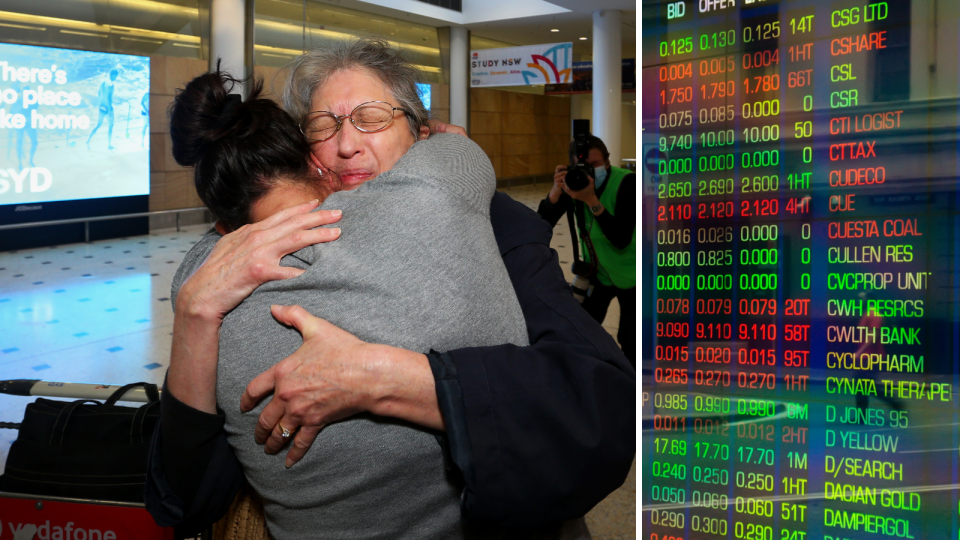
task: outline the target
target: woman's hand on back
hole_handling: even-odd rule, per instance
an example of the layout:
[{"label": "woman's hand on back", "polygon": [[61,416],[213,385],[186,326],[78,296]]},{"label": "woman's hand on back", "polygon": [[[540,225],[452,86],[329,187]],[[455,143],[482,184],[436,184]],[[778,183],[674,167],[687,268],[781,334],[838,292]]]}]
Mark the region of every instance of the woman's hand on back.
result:
[{"label": "woman's hand on back", "polygon": [[303,337],[303,344],[295,353],[274,365],[249,383],[241,398],[241,411],[250,411],[264,398],[272,393],[273,397],[260,413],[254,435],[257,442],[265,445],[265,452],[276,453],[288,442],[282,434],[284,428],[297,432],[286,459],[286,466],[290,467],[302,458],[323,428],[331,423],[364,411],[377,415],[398,418],[435,430],[445,430],[437,401],[434,376],[425,355],[391,346],[366,342],[326,321],[312,315],[300,306],[274,306],[270,310],[277,321],[297,329]]},{"label": "woman's hand on back", "polygon": [[450,133],[464,136],[465,137],[469,137],[463,127],[438,121],[431,119],[428,123],[431,135],[438,133]]},{"label": "woman's hand on back", "polygon": [[315,200],[283,210],[260,222],[244,226],[227,234],[217,242],[216,246],[199,269],[185,281],[177,297],[177,311],[189,316],[219,321],[264,282],[293,278],[302,274],[304,270],[279,265],[281,258],[310,245],[332,241],[340,236],[340,228],[316,228],[339,221],[342,215],[339,210],[324,210],[311,213],[320,203]]},{"label": "woman's hand on back", "polygon": [[319,203],[315,200],[283,210],[260,222],[242,227],[225,235],[217,244],[204,263],[181,287],[176,301],[171,356],[165,389],[186,405],[211,414],[216,413],[216,374],[219,345],[219,332],[223,317],[254,291],[259,285],[268,281],[291,278],[300,275],[304,270],[279,266],[282,257],[310,245],[339,238],[339,229],[313,228],[339,221],[341,214],[337,211],[311,212]]}]

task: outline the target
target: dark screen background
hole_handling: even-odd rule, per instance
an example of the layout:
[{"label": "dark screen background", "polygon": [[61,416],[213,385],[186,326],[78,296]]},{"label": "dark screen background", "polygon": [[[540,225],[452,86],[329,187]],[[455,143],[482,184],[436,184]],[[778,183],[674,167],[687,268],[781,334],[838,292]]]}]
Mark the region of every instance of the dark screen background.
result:
[{"label": "dark screen background", "polygon": [[957,102],[960,10],[954,1],[691,1],[681,2],[644,2],[641,82],[643,105],[643,257],[643,339],[642,538],[652,540],[727,538],[767,540],[898,538],[957,539],[958,365],[960,310]]}]

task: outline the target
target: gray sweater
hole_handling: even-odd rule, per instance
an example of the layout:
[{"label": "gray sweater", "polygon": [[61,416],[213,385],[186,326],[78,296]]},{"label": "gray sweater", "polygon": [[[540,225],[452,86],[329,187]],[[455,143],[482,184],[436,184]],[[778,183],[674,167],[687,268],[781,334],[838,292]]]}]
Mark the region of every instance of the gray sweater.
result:
[{"label": "gray sweater", "polygon": [[[440,446],[431,431],[402,421],[368,415],[359,415],[326,427],[302,460],[288,471],[284,466],[286,450],[268,456],[252,437],[258,416],[268,399],[248,414],[239,413],[239,398],[249,381],[293,352],[303,343],[299,333],[276,322],[269,313],[271,304],[297,305],[364,340],[422,352],[509,343],[521,346],[529,343],[523,316],[501,258],[488,217],[495,186],[494,172],[487,157],[475,143],[457,135],[437,135],[415,144],[392,169],[356,189],[331,195],[321,208],[343,210],[342,235],[337,241],[309,247],[283,259],[282,263],[307,270],[301,277],[264,284],[225,318],[221,329],[217,387],[217,404],[225,411],[227,435],[250,483],[263,498],[270,532],[277,539],[329,538],[350,539],[453,538],[474,537],[461,524],[459,508],[460,487],[447,478]],[[173,282],[173,293],[203,262],[220,236],[209,232],[186,256]]]}]

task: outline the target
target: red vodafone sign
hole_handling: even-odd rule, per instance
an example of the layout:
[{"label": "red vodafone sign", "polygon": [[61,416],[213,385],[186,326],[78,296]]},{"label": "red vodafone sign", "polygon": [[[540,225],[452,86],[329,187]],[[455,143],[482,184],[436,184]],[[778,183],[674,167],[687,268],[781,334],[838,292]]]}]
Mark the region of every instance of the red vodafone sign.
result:
[{"label": "red vodafone sign", "polygon": [[12,494],[0,494],[0,540],[173,540],[173,528],[158,527],[143,506],[121,506],[106,504],[90,504],[58,500],[17,498]]}]

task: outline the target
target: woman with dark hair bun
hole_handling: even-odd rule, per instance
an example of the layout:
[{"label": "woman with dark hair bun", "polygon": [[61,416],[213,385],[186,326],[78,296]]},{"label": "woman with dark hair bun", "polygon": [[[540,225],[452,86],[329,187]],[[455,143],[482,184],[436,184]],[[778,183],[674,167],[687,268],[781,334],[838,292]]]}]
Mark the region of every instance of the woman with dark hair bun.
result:
[{"label": "woman with dark hair bun", "polygon": [[218,70],[197,77],[178,92],[171,107],[170,124],[173,157],[182,166],[194,168],[194,182],[200,198],[217,219],[219,227],[225,232],[236,230],[244,225],[260,221],[288,206],[291,199],[323,199],[337,189],[333,174],[321,175],[318,167],[309,165],[310,147],[293,118],[274,102],[261,96],[264,82],[256,79],[247,101],[241,101],[241,95],[228,92],[241,82]]}]

